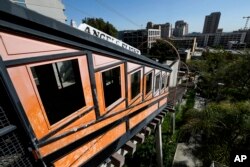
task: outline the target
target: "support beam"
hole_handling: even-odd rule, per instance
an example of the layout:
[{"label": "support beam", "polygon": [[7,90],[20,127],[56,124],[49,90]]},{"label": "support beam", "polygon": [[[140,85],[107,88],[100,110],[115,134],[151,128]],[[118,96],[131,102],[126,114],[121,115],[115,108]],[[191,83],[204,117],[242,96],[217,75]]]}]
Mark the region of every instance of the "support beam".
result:
[{"label": "support beam", "polygon": [[125,161],[125,157],[121,155],[116,152],[117,153],[115,153],[110,157],[111,161],[111,162],[114,166],[115,167],[122,167],[124,165]]},{"label": "support beam", "polygon": [[163,167],[163,159],[162,144],[162,135],[161,124],[158,124],[156,127],[155,139],[156,145],[156,149],[157,161],[158,167]]},{"label": "support beam", "polygon": [[174,135],[175,132],[175,112],[173,112],[172,115],[172,131]]},{"label": "support beam", "polygon": [[123,149],[132,154],[134,154],[134,153],[136,150],[136,145],[130,141],[128,141],[123,147]]},{"label": "support beam", "polygon": [[155,117],[152,122],[158,124],[162,123],[161,122],[161,120]]},{"label": "support beam", "polygon": [[160,124],[162,124],[164,120],[164,116],[159,114],[159,115],[156,116],[156,118],[160,120]]},{"label": "support beam", "polygon": [[147,126],[150,128],[154,131],[157,125],[156,123],[152,122]]},{"label": "support beam", "polygon": [[137,134],[131,139],[137,141],[137,143],[143,143],[145,140],[145,136],[139,133]]},{"label": "support beam", "polygon": [[164,117],[168,114],[166,112],[162,112],[158,115],[162,115]]},{"label": "support beam", "polygon": [[144,129],[140,132],[142,133],[146,136],[150,135],[151,133],[151,129],[148,127],[144,127],[146,128],[142,128]]}]

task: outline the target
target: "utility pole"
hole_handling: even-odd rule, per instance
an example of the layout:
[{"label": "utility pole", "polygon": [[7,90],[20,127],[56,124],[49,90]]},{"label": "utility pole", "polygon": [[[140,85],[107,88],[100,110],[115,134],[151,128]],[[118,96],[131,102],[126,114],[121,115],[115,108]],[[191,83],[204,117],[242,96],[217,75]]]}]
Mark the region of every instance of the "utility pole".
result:
[{"label": "utility pole", "polygon": [[248,23],[250,18],[250,16],[247,16],[242,18],[247,20],[246,21],[245,25],[244,30],[247,30]]}]

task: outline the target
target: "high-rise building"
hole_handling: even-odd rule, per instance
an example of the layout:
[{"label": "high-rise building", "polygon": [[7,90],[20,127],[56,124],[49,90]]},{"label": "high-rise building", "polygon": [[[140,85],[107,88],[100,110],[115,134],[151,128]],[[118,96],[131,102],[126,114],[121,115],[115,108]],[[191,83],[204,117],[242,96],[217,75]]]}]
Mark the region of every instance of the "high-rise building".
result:
[{"label": "high-rise building", "polygon": [[216,32],[218,28],[219,23],[221,14],[220,12],[215,12],[211,13],[212,14],[206,16],[205,19],[203,30],[203,34],[208,33],[216,33]]},{"label": "high-rise building", "polygon": [[166,39],[171,37],[172,36],[171,32],[172,26],[170,23],[167,23],[163,24],[157,24],[153,27],[156,28],[157,28],[157,25],[161,31],[161,38]]},{"label": "high-rise building", "polygon": [[166,39],[171,37],[172,35],[171,31],[172,27],[173,26],[169,23],[161,24],[153,24],[152,22],[148,22],[147,25],[147,29],[159,29],[161,30],[161,34],[160,35],[162,39]]},{"label": "high-rise building", "polygon": [[188,24],[182,20],[177,21],[175,23],[175,27],[173,32],[173,36],[177,37],[181,37],[187,34],[188,34]]},{"label": "high-rise building", "polygon": [[9,0],[12,1],[12,2],[22,6],[26,7],[31,10],[35,11],[41,14],[54,19],[61,22],[65,23],[67,20],[67,19],[64,13],[65,8],[61,0]]}]

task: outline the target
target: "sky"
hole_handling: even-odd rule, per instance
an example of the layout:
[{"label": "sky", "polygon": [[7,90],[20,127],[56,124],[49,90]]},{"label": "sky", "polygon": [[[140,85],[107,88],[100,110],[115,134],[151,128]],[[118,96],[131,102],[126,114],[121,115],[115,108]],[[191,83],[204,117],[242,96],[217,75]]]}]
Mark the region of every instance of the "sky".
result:
[{"label": "sky", "polygon": [[[219,24],[219,28],[223,28],[223,32],[228,32],[244,28],[246,21],[242,16],[250,16],[250,0],[62,0],[65,6],[65,12],[68,22],[69,23],[72,18],[79,25],[84,17],[92,17],[105,19],[103,21],[108,21],[112,24],[119,30],[133,30],[145,28],[148,21],[158,24],[171,23],[173,26],[177,20],[183,20],[189,24],[189,32],[202,32],[205,18],[205,16],[213,12],[221,12],[221,16]],[[248,27],[250,27],[250,19],[249,21]]]}]

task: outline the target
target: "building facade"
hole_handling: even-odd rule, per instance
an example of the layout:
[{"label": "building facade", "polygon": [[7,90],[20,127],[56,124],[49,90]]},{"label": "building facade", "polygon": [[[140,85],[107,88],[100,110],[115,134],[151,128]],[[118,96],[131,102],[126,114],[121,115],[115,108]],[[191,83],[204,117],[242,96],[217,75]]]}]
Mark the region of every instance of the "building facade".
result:
[{"label": "building facade", "polygon": [[147,39],[148,43],[147,41],[148,45],[147,44],[148,48],[149,50],[152,46],[154,42],[155,43],[157,39],[161,39],[161,29],[160,28],[158,29],[147,29],[148,37],[148,41]]},{"label": "building facade", "polygon": [[176,21],[175,26],[173,33],[173,36],[177,37],[181,37],[187,34],[188,34],[188,24],[182,20],[178,20],[180,21]]},{"label": "building facade", "polygon": [[216,32],[218,28],[219,23],[221,14],[220,12],[215,12],[211,13],[212,14],[206,16],[205,19],[203,30],[203,34],[210,33],[216,33]]},{"label": "building facade", "polygon": [[203,34],[199,33],[195,34],[190,34],[186,36],[189,37],[196,37],[197,46],[200,47],[205,47],[209,46],[212,47],[219,46],[224,48],[228,48],[229,41],[235,41],[239,43],[243,43],[245,42],[246,34],[247,36],[247,31],[243,30],[238,30],[240,31],[226,32],[221,32]]},{"label": "building facade", "polygon": [[172,35],[172,30],[171,32],[172,26],[170,23],[166,23],[164,24],[150,24],[146,27],[149,29],[160,29],[161,31],[161,38],[163,39],[167,39],[171,37]]},{"label": "building facade", "polygon": [[148,24],[146,29],[134,30],[129,30],[119,31],[118,38],[124,42],[140,50],[142,54],[148,54],[149,50],[152,46],[153,43],[156,42],[157,39],[161,39],[161,26],[152,26],[149,24],[150,22]]},{"label": "building facade", "polygon": [[34,0],[9,0],[12,1],[12,2],[25,7],[29,9],[39,13],[43,15],[54,19],[61,22],[66,23],[67,19],[64,13],[65,9],[65,7],[61,0],[40,0],[42,1]]},{"label": "building facade", "polygon": [[196,41],[196,37],[179,37],[177,38],[171,38],[169,39],[174,45],[177,49],[190,49],[191,54],[193,54],[193,52],[194,52],[197,45]]}]

